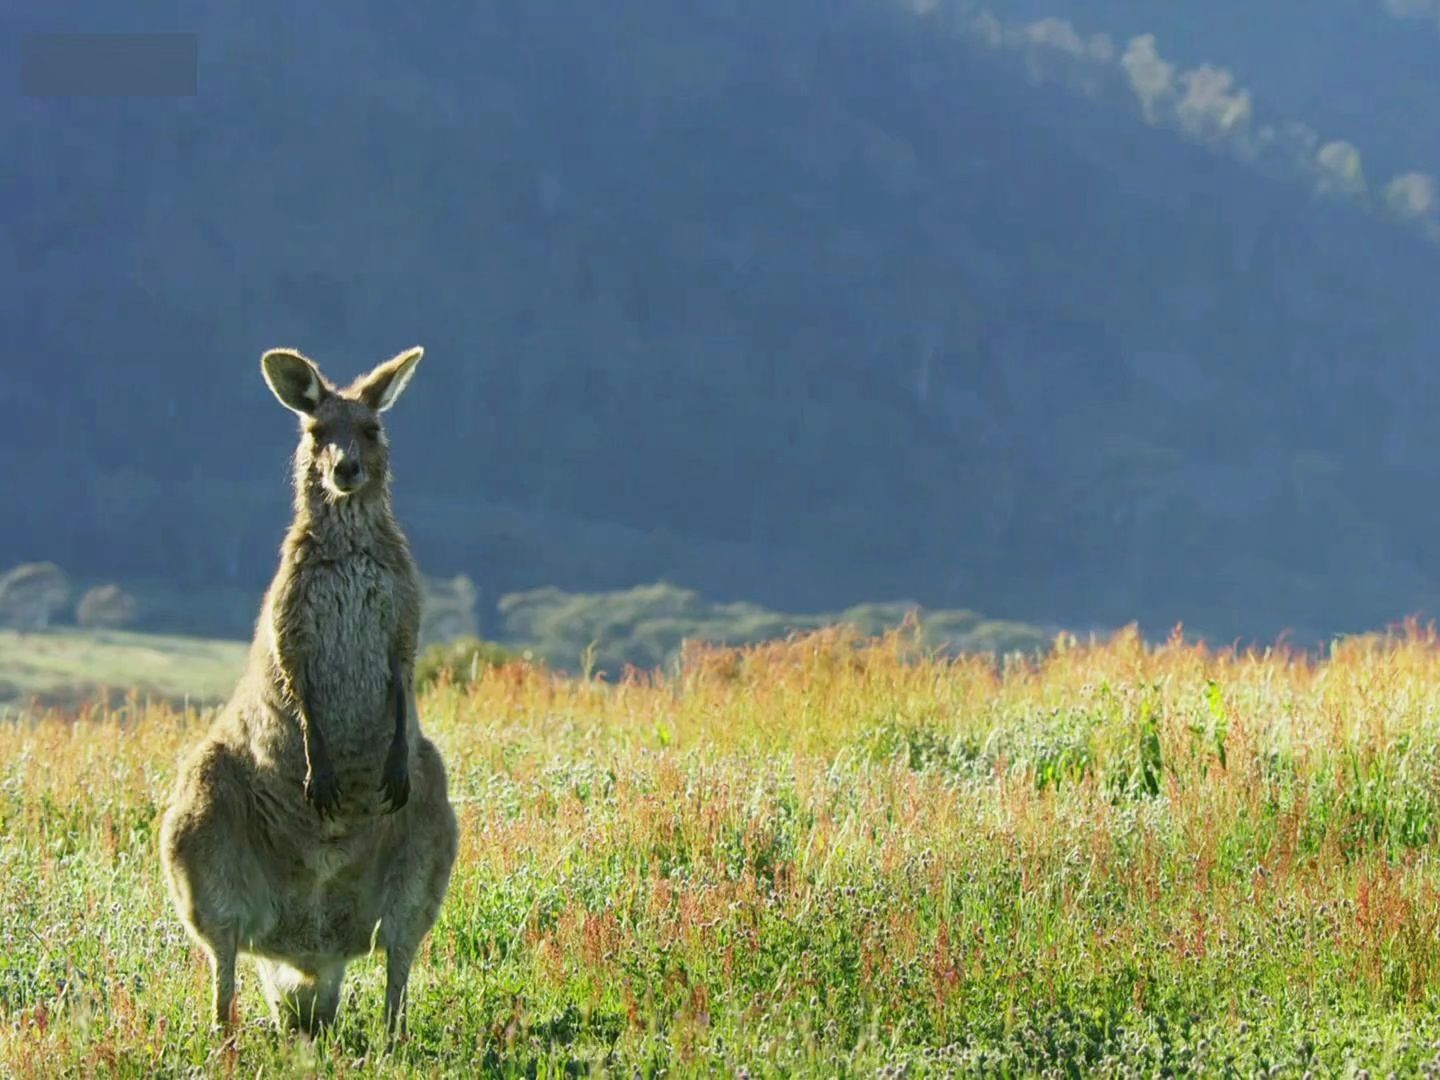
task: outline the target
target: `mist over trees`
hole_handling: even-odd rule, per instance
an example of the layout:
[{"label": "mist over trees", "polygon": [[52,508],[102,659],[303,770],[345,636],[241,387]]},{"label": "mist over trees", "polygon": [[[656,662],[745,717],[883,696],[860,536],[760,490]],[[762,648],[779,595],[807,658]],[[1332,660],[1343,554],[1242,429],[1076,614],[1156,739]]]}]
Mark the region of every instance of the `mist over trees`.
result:
[{"label": "mist over trees", "polygon": [[[1282,25],[1316,33],[1279,49],[1270,20],[1191,27],[1199,15],[1125,1],[965,9],[963,34],[941,26],[946,9],[882,0],[660,3],[443,3],[333,11],[263,2],[191,15],[158,3],[12,15],[22,29],[88,29],[195,28],[200,36],[200,96],[176,101],[0,98],[9,169],[1,171],[0,310],[13,341],[0,380],[9,507],[0,564],[52,559],[75,575],[244,591],[264,585],[286,520],[293,419],[275,406],[257,370],[264,348],[292,344],[341,379],[415,342],[427,360],[390,418],[399,509],[427,573],[470,575],[488,598],[539,586],[591,591],[665,579],[712,597],[804,612],[895,599],[1070,626],[1185,623],[1221,637],[1361,628],[1437,605],[1436,510],[1440,252],[1420,226],[1434,221],[1437,110],[1381,108],[1411,67],[1413,38],[1440,39],[1370,3],[1320,5],[1359,21],[1345,42],[1315,5],[1283,9]],[[1227,148],[1264,130],[1309,179]],[[1339,63],[1375,81],[1319,77]]]},{"label": "mist over trees", "polygon": [[[916,10],[937,26],[1020,56],[1032,81],[1053,82],[1110,105],[1124,108],[1127,88],[1146,123],[1169,128],[1196,142],[1251,164],[1269,176],[1298,183],[1317,196],[1343,199],[1366,211],[1377,212],[1431,240],[1440,242],[1440,219],[1433,201],[1424,197],[1436,180],[1428,173],[1410,168],[1372,192],[1360,149],[1345,138],[1325,138],[1309,123],[1259,108],[1251,91],[1227,68],[1206,62],[1186,71],[1160,54],[1154,33],[1135,34],[1119,55],[1112,36],[1103,32],[1084,35],[1065,18],[1047,17],[1028,23],[1005,24],[987,8],[977,13],[969,0],[925,1]],[[1426,122],[1406,119],[1416,143],[1427,136]]]},{"label": "mist over trees", "polygon": [[1432,20],[1440,24],[1440,4],[1433,0],[1383,0],[1385,10],[1399,18],[1415,18]]},{"label": "mist over trees", "polygon": [[1431,0],[1277,0],[1260,9],[1244,0],[1217,0],[1204,4],[1157,4],[1144,0],[990,0],[976,6],[957,0],[961,9],[984,7],[1005,23],[1026,24],[1042,19],[1065,19],[1085,33],[1104,32],[1121,44],[1141,35],[1153,36],[1161,53],[1182,71],[1209,65],[1226,69],[1274,113],[1361,147],[1377,177],[1418,169],[1440,175],[1440,116],[1430,105],[1440,94],[1440,65],[1434,61],[1440,41],[1440,5]]}]

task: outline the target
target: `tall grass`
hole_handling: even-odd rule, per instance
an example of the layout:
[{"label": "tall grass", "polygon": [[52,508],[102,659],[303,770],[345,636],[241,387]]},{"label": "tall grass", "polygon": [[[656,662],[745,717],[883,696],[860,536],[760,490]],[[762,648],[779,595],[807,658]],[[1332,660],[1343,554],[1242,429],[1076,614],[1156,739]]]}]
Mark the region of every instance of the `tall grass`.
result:
[{"label": "tall grass", "polygon": [[478,670],[474,684],[440,683],[421,702],[426,727],[445,752],[462,818],[462,848],[450,894],[414,973],[411,1039],[388,1058],[379,1053],[382,963],[357,961],[337,1032],[314,1047],[273,1036],[249,970],[242,967],[243,1029],[229,1046],[206,1031],[207,970],[169,910],[158,874],[154,832],[178,753],[202,732],[204,719],[132,702],[121,710],[33,717],[0,730],[0,1074],[354,1073],[409,1075],[911,1075],[1414,1074],[1440,1067],[1440,642],[1414,625],[1391,636],[1343,642],[1319,661],[1286,652],[1220,653],[1178,640],[1148,648],[1132,633],[1093,647],[1064,641],[1043,661],[934,660],[903,631],[867,643],[840,629],[741,650],[690,649],[674,678],[632,673],[619,684],[561,678],[521,664]]}]

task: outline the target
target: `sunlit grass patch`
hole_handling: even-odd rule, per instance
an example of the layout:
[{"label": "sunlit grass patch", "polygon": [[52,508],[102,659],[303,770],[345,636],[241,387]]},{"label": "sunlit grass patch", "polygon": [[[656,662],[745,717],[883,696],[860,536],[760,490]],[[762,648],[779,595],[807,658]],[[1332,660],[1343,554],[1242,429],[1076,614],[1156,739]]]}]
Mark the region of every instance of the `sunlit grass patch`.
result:
[{"label": "sunlit grass patch", "polygon": [[233,1046],[220,1047],[206,1029],[207,972],[167,905],[155,855],[155,829],[177,757],[205,722],[138,699],[123,709],[7,722],[0,739],[0,1073],[352,1072],[358,1064],[394,1075],[625,1073],[792,1075],[977,1074],[1333,1073],[1362,1067],[1411,1075],[1431,1066],[1440,1032],[1440,646],[1414,627],[1394,637],[1343,643],[1321,661],[1284,653],[1219,653],[1178,641],[1147,648],[1132,633],[1095,647],[1064,642],[1044,660],[934,659],[902,633],[871,642],[839,629],[741,650],[691,648],[674,676],[634,675],[618,684],[567,678],[520,663],[482,670],[464,687],[442,679],[421,702],[426,726],[445,752],[463,832],[451,893],[414,973],[411,1041],[389,1060],[378,1057],[382,973],[377,959],[356,962],[337,1033],[319,1047],[296,1046],[271,1035],[253,978],[241,967],[244,1027]]},{"label": "sunlit grass patch", "polygon": [[24,633],[0,628],[0,705],[17,706],[38,699],[42,705],[57,704],[72,708],[108,697],[123,697],[131,689],[178,704],[188,700],[217,703],[229,694],[244,666],[248,644],[191,637],[60,627],[40,633]]}]

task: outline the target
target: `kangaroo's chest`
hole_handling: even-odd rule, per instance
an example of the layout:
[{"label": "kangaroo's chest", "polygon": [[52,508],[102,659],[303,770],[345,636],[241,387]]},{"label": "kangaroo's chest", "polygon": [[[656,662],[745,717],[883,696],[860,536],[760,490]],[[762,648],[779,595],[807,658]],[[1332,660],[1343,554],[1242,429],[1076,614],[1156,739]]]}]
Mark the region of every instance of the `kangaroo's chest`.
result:
[{"label": "kangaroo's chest", "polygon": [[305,586],[305,600],[308,613],[310,646],[306,662],[306,680],[317,708],[357,718],[384,712],[390,688],[391,662],[397,639],[397,577],[391,570],[368,557],[357,556],[345,560],[315,565]]}]

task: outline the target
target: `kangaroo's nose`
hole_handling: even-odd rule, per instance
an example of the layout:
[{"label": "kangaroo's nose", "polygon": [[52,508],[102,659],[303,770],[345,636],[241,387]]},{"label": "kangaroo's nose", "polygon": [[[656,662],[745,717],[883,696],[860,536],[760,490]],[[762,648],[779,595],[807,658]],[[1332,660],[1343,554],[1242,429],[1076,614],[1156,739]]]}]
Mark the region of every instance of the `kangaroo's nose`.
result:
[{"label": "kangaroo's nose", "polygon": [[347,486],[353,485],[358,479],[360,475],[360,464],[358,460],[351,458],[346,458],[337,463],[334,470],[337,481]]}]

